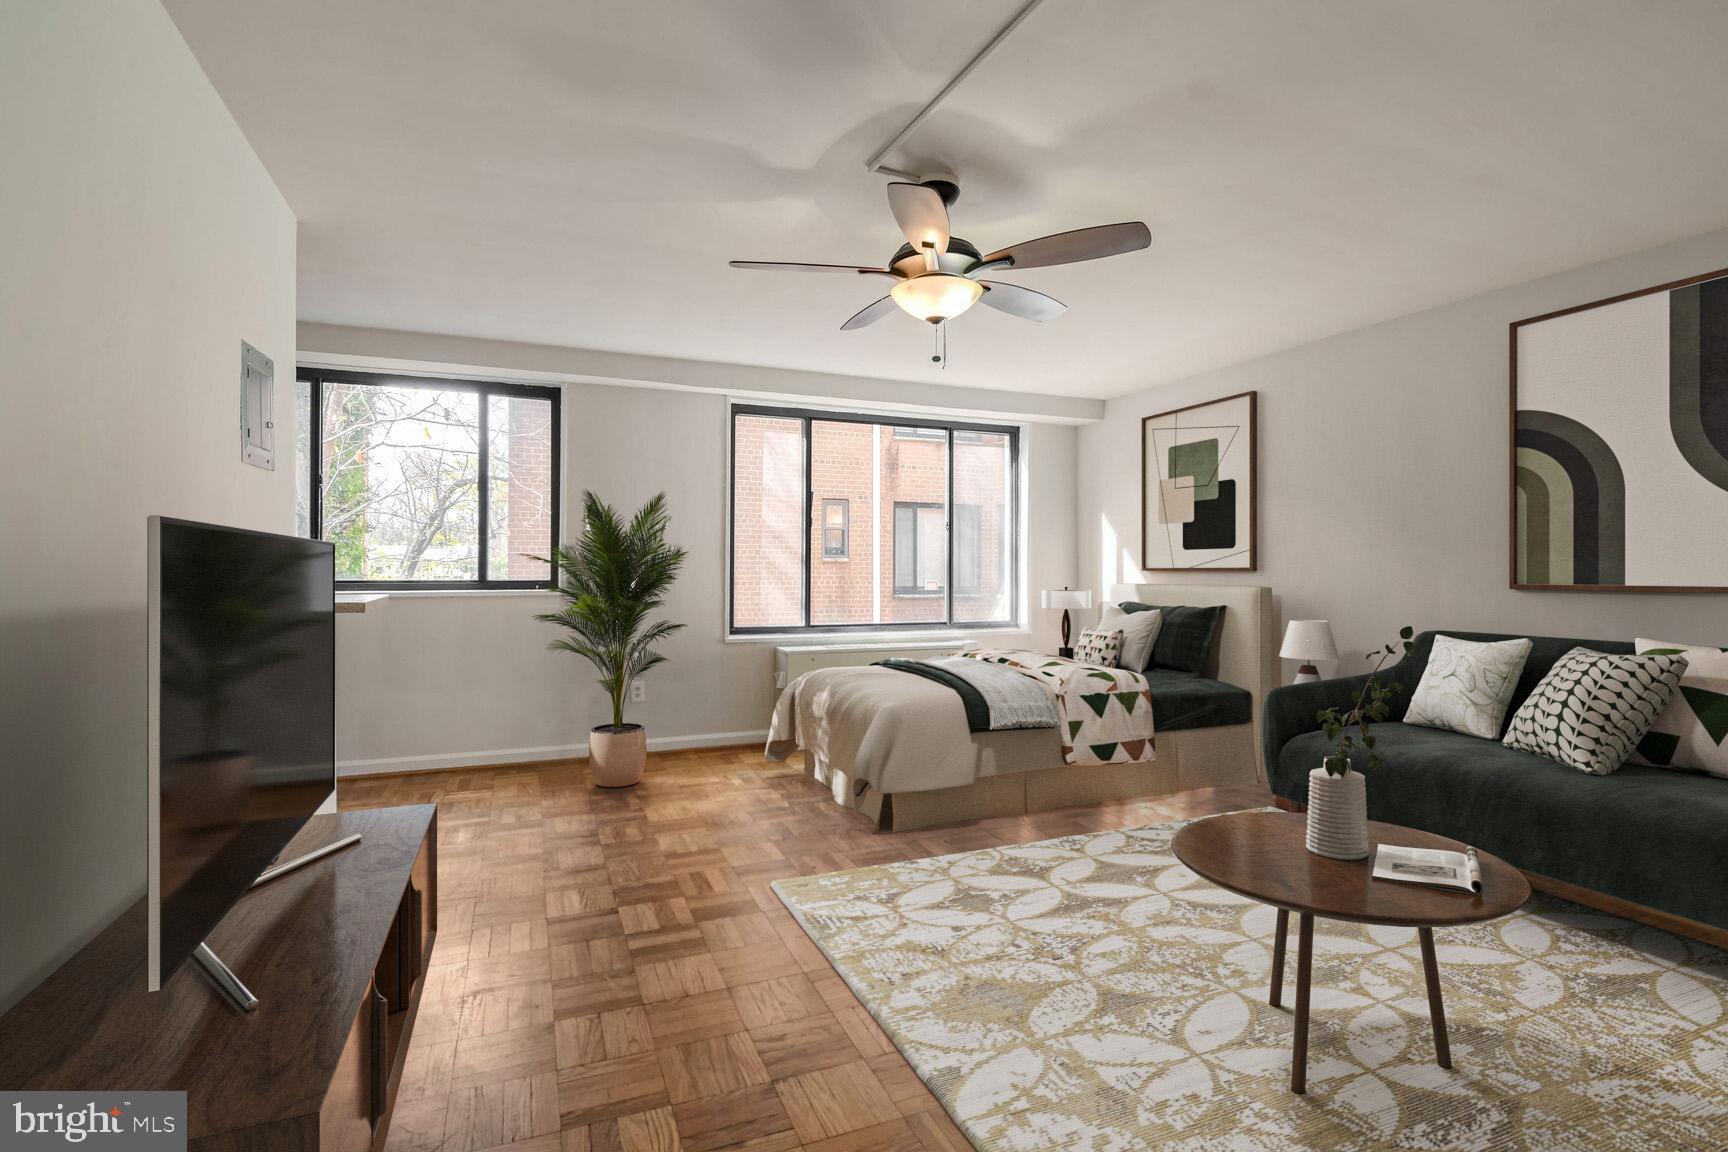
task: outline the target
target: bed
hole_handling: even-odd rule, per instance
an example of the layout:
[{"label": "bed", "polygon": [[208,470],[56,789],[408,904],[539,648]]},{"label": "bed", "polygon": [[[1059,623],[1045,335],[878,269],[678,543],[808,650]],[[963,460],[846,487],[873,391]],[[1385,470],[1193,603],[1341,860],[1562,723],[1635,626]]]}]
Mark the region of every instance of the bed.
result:
[{"label": "bed", "polygon": [[1279,683],[1271,589],[1262,586],[1138,584],[1111,586],[1109,602],[1225,607],[1218,639],[1199,677],[1153,669],[1145,674],[1152,706],[1155,747],[1153,758],[1129,763],[1065,764],[1062,738],[1056,728],[971,732],[964,700],[948,686],[889,667],[824,668],[806,674],[787,686],[776,706],[766,753],[782,760],[802,749],[807,772],[830,789],[837,803],[870,816],[880,829],[902,831],[958,821],[1175,792],[1200,787],[1264,782],[1259,733],[1264,694]]}]

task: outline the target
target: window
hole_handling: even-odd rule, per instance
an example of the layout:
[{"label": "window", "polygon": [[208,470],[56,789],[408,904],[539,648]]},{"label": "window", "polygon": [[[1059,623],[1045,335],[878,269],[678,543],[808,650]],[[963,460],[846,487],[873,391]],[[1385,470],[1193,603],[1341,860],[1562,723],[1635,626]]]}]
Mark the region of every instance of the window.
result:
[{"label": "window", "polygon": [[894,507],[894,594],[899,595],[941,595],[946,589],[946,513],[940,504],[896,503]]},{"label": "window", "polygon": [[[919,595],[940,594],[947,584],[944,551],[946,525],[940,505],[899,503],[894,508],[895,595]],[[983,509],[977,505],[955,504],[953,525],[954,583],[956,596],[977,596],[980,591],[982,562],[981,522]]]},{"label": "window", "polygon": [[1008,626],[1016,621],[1018,429],[765,407],[736,404],[732,409],[730,625],[735,634],[883,628]]},{"label": "window", "polygon": [[983,510],[979,505],[957,503],[954,508],[953,545],[955,557],[954,568],[954,584],[956,596],[970,597],[979,595],[981,590],[982,564],[982,530]]},{"label": "window", "polygon": [[306,369],[299,374],[308,414],[302,456],[309,480],[307,507],[310,534],[335,544],[337,583],[388,588],[538,588],[552,585],[551,565],[541,560],[555,547],[558,519],[559,390],[545,387]]},{"label": "window", "polygon": [[822,503],[822,555],[825,560],[846,559],[848,555],[849,499],[825,499]]}]

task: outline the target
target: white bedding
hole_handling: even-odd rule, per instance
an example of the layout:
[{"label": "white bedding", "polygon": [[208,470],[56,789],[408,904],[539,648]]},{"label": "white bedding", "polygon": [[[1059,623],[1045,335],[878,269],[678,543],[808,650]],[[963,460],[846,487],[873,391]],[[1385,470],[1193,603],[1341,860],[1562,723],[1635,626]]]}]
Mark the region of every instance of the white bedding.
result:
[{"label": "white bedding", "polygon": [[[826,772],[837,771],[886,793],[964,786],[975,781],[977,757],[960,698],[952,689],[921,677],[882,666],[821,668],[798,677],[781,693],[772,717],[766,753],[770,760],[783,760],[796,749],[805,749]],[[1050,765],[1061,763],[1059,746],[1052,729],[1045,738],[1058,750]]]},{"label": "white bedding", "polygon": [[[997,771],[1019,771],[1079,762],[1135,762],[1155,759],[1149,695],[1138,673],[1100,669],[1026,652],[991,652],[994,667],[1011,666],[1040,683],[1056,701],[1060,717],[1085,716],[1079,740],[1065,739],[1066,720],[1057,728],[971,733],[961,697],[949,687],[908,672],[880,666],[822,668],[797,677],[780,695],[772,717],[766,751],[769,760],[784,760],[797,749],[807,751],[816,777],[831,783],[838,772],[856,788],[867,785],[885,793],[922,791],[971,785],[985,772],[985,759],[993,761]],[[1127,702],[1111,697],[1095,713],[1082,704],[1088,678],[1103,675]],[[1019,743],[995,743],[988,738],[1027,737]],[[1088,738],[1113,742],[1098,747],[1084,743]],[[858,797],[836,795],[845,804]]]}]

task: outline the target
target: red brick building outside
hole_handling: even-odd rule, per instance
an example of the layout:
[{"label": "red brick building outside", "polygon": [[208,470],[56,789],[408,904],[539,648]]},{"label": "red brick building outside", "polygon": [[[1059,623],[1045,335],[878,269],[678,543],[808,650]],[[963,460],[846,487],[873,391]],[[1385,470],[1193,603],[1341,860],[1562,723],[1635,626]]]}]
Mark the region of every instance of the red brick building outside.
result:
[{"label": "red brick building outside", "polygon": [[545,580],[549,575],[549,566],[530,557],[547,555],[553,544],[552,504],[553,479],[552,404],[535,398],[494,396],[490,400],[489,422],[492,481],[489,493],[492,536],[488,541],[488,565],[492,579]]},{"label": "red brick building outside", "polygon": [[[947,510],[947,443],[943,429],[817,420],[811,422],[810,626],[943,622],[946,607],[948,523],[953,522],[953,618],[957,624],[1011,619],[1011,453],[1006,433],[954,432],[954,508]],[[733,620],[736,627],[797,627],[802,623],[803,429],[799,418],[740,414],[735,420],[733,555]]]}]

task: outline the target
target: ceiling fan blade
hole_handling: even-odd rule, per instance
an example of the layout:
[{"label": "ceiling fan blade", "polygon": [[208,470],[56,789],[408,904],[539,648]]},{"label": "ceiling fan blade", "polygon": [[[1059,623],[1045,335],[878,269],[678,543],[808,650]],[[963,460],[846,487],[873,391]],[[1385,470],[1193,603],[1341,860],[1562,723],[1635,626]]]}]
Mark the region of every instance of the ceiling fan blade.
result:
[{"label": "ceiling fan blade", "polygon": [[927,243],[934,245],[938,255],[946,252],[949,239],[949,220],[946,207],[938,193],[926,185],[907,182],[892,182],[886,187],[891,210],[905,237],[915,250],[922,252]]},{"label": "ceiling fan blade", "polygon": [[896,279],[901,278],[900,274],[889,269],[842,265],[768,261],[747,261],[736,260],[728,262],[731,268],[778,271],[798,271],[832,273],[842,273],[860,275],[881,275]]},{"label": "ceiling fan blade", "polygon": [[892,295],[879,299],[858,312],[841,326],[842,331],[860,329],[873,323],[894,310],[896,306]]},{"label": "ceiling fan blade", "polygon": [[1019,270],[1091,260],[1143,249],[1150,245],[1150,231],[1144,222],[1130,222],[1079,229],[1033,239],[987,255],[981,263]]},{"label": "ceiling fan blade", "polygon": [[981,298],[980,302],[1011,315],[1029,320],[1041,322],[1056,318],[1066,311],[1066,305],[1050,296],[1018,285],[1002,282],[982,280],[981,284],[987,289]]}]

